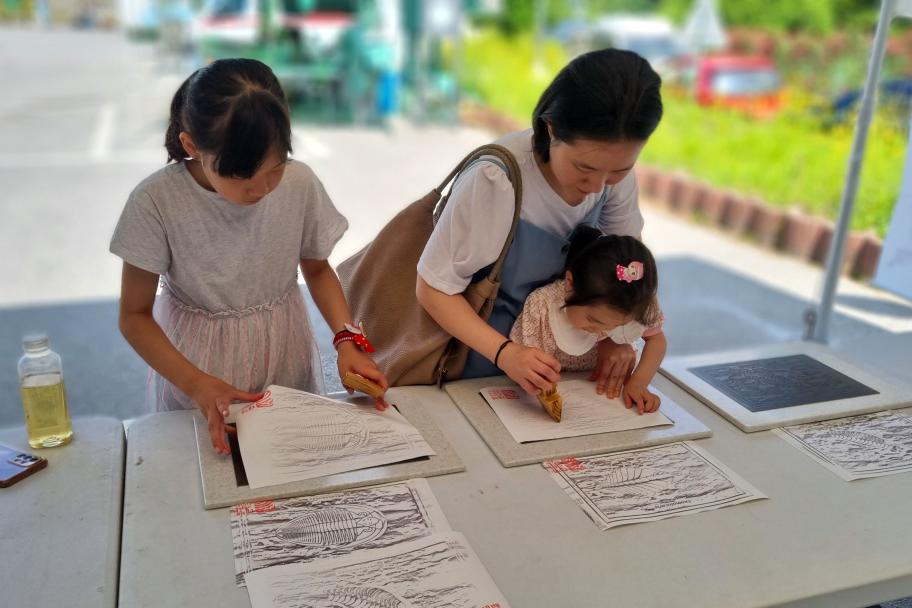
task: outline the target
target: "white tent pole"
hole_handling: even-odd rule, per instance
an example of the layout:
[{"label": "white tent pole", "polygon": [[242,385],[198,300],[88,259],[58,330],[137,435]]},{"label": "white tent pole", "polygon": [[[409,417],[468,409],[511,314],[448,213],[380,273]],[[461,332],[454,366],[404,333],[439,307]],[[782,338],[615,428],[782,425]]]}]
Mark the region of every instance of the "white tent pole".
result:
[{"label": "white tent pole", "polygon": [[869,127],[872,119],[875,102],[877,84],[883,62],[890,24],[895,12],[896,0],[883,0],[868,67],[848,168],[845,184],[840,204],[840,209],[827,259],[823,289],[817,310],[811,309],[806,314],[807,331],[806,339],[810,339],[824,344],[828,342],[828,335],[836,288],[840,274],[848,229],[855,201]]}]

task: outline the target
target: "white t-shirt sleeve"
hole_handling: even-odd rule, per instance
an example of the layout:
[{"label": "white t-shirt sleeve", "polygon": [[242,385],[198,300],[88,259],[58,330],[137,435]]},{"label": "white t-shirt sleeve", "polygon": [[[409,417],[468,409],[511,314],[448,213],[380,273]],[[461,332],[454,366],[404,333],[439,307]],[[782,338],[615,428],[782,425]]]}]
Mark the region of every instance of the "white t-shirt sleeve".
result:
[{"label": "white t-shirt sleeve", "polygon": [[462,293],[470,283],[474,274],[497,260],[511,227],[514,210],[514,193],[512,185],[503,170],[496,163],[482,162],[463,173],[454,185],[447,203],[425,247],[417,266],[418,275],[433,288],[449,295]]},{"label": "white t-shirt sleeve", "polygon": [[163,274],[168,271],[171,265],[171,251],[162,214],[152,198],[146,191],[134,190],[129,197],[115,229],[110,245],[109,250],[133,266],[157,274]]},{"label": "white t-shirt sleeve", "polygon": [[310,179],[303,190],[303,194],[306,198],[304,224],[301,243],[300,259],[327,260],[333,249],[348,228],[348,221],[335,207],[331,199],[320,180],[308,169]]},{"label": "white t-shirt sleeve", "polygon": [[634,171],[632,169],[622,180],[613,186],[601,212],[599,220],[599,227],[604,234],[633,236],[640,239],[644,224],[644,220],[638,205],[638,187]]}]

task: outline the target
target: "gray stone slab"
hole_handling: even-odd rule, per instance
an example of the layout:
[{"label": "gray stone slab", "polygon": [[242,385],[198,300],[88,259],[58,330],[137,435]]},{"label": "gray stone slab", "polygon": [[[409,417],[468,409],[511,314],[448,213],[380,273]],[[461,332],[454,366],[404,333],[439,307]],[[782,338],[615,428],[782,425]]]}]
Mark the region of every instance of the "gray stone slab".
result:
[{"label": "gray stone slab", "polygon": [[31,449],[23,426],[0,429],[0,442],[47,459],[49,466],[12,486],[0,490],[3,512],[0,528],[0,549],[6,565],[0,571],[0,586],[3,606],[114,607],[117,596],[125,448],[123,427],[119,420],[103,417],[78,417],[73,420],[74,436],[72,443],[57,448]]},{"label": "gray stone slab", "polygon": [[[206,424],[200,413],[194,414],[194,421],[205,508],[211,509],[235,505],[244,502],[324,493],[362,486],[398,481],[412,478],[442,475],[463,471],[464,467],[458,455],[425,411],[423,403],[400,389],[391,389],[386,397],[421,434],[436,454],[426,458],[337,474],[291,483],[254,489],[237,484],[232,460],[228,457],[218,455],[212,448]],[[351,397],[343,392],[330,397],[348,401],[356,401],[365,397]],[[231,422],[234,414],[243,404],[236,404],[232,410]]]},{"label": "gray stone slab", "polygon": [[[445,390],[505,467],[511,467],[541,462],[550,459],[606,453],[651,446],[680,441],[709,437],[712,433],[706,426],[676,404],[667,400],[661,406],[661,412],[674,421],[674,426],[652,427],[576,437],[524,443],[518,443],[502,423],[496,414],[479,393],[482,388],[494,386],[516,386],[512,381],[503,376],[456,381],[445,385]],[[584,378],[584,374],[566,374],[567,378]]]},{"label": "gray stone slab", "polygon": [[[789,425],[831,419],[872,412],[912,406],[912,387],[899,379],[891,378],[868,368],[862,369],[828,347],[812,342],[796,342],[754,347],[740,350],[667,358],[660,371],[745,432],[754,432]],[[718,374],[707,374],[705,370],[717,370],[720,365],[751,361],[774,360],[795,356],[807,357],[823,365],[818,367],[826,372],[828,382],[837,383],[831,377],[835,371],[877,392],[853,397],[824,400],[813,403],[799,403],[807,400],[804,390],[811,380],[798,376],[782,374],[780,370],[767,371],[760,365],[738,369],[735,380],[752,386],[731,387],[733,378]],[[799,404],[794,406],[753,411],[742,402],[756,401],[764,390],[779,395],[778,399]],[[802,384],[791,391],[782,385],[790,383]],[[830,391],[819,388],[815,391],[824,398]],[[797,361],[803,359],[783,359]]]}]

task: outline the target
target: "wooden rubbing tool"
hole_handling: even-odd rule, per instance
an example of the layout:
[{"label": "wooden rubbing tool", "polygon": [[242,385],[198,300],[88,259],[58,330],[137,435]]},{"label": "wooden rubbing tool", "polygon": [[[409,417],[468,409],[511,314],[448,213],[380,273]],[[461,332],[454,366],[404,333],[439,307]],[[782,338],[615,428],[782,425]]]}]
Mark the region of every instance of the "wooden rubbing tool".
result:
[{"label": "wooden rubbing tool", "polygon": [[375,399],[382,398],[385,393],[381,386],[369,380],[358,374],[349,371],[345,373],[342,382],[344,386],[351,389],[368,395]]},{"label": "wooden rubbing tool", "polygon": [[562,408],[562,398],[557,390],[557,385],[555,384],[547,391],[541,392],[537,397],[539,402],[552,419],[557,422],[561,422]]}]

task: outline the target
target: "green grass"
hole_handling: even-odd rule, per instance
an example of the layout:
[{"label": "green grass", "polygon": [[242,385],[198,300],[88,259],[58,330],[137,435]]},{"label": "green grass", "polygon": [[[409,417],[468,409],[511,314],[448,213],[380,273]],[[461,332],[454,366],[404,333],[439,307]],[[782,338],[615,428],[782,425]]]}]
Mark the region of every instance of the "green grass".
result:
[{"label": "green grass", "polygon": [[540,54],[541,64],[538,69],[534,69],[533,39],[531,35],[519,36],[510,39],[491,33],[485,33],[466,41],[464,49],[464,67],[461,82],[463,89],[477,97],[485,104],[525,123],[531,122],[531,115],[541,93],[566,63],[566,57],[560,46],[552,42],[545,43]]},{"label": "green grass", "polygon": [[[776,206],[795,207],[829,219],[835,219],[844,186],[853,134],[849,127],[841,127],[824,131],[816,120],[789,111],[767,121],[756,121],[735,112],[705,108],[681,99],[666,98],[666,110],[662,122],[641,156],[641,162],[670,169],[681,169],[713,185],[756,195]],[[876,120],[870,131],[852,223],[854,229],[872,229],[881,236],[885,233],[900,184],[905,148],[904,136]]]},{"label": "green grass", "polygon": [[[843,189],[853,135],[851,125],[824,130],[820,120],[794,100],[790,104],[793,108],[765,121],[757,121],[736,112],[702,107],[685,98],[666,94],[664,119],[641,155],[641,162],[664,168],[682,170],[713,185],[755,195],[776,206],[795,207],[832,220],[836,216]],[[485,104],[527,124],[540,94],[567,59],[559,46],[549,44],[544,45],[540,70],[532,70],[533,44],[530,36],[507,39],[493,33],[485,33],[466,41],[463,87]],[[885,234],[900,185],[906,145],[905,135],[882,120],[875,119],[870,132],[852,223],[853,229],[871,229],[881,236]]]}]

